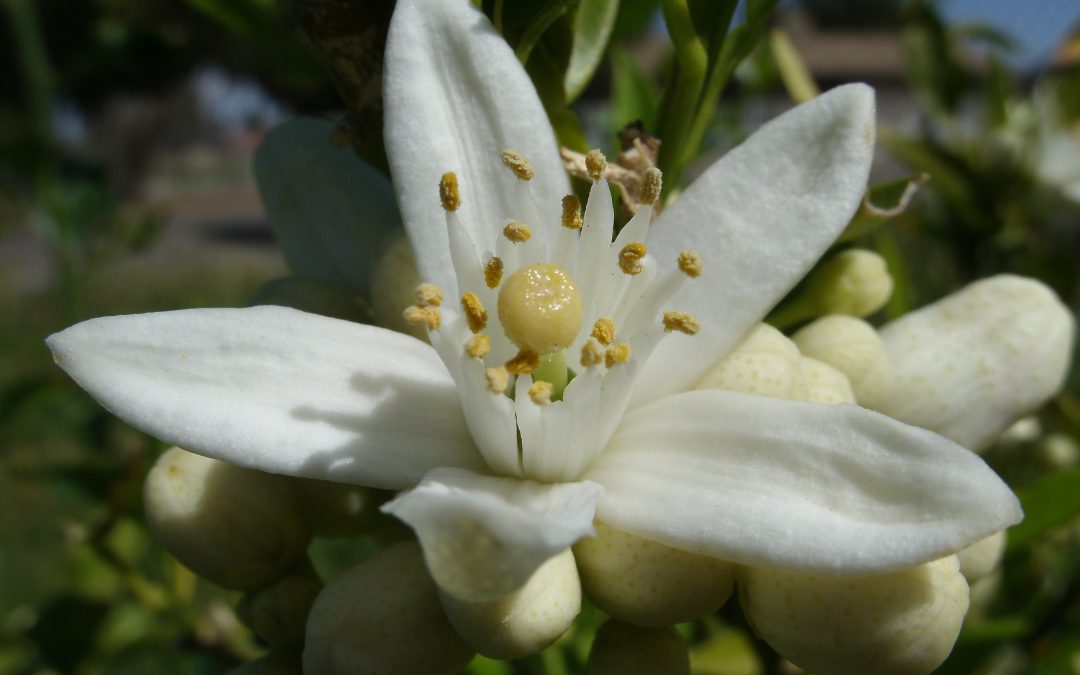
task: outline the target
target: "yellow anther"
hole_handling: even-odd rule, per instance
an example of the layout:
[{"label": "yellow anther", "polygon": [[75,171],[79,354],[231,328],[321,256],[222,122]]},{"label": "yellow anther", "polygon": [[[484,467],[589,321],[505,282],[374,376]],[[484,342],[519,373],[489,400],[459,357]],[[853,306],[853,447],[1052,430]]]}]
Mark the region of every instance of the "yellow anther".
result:
[{"label": "yellow anther", "polygon": [[439,186],[439,194],[441,203],[444,210],[451,212],[456,211],[459,207],[461,202],[460,197],[460,193],[457,178],[455,172],[447,172],[442,175]]},{"label": "yellow anther", "polygon": [[691,314],[681,311],[668,311],[663,313],[663,324],[666,332],[678,331],[688,335],[693,335],[700,331],[700,324]]},{"label": "yellow anther", "polygon": [[502,280],[504,265],[502,259],[492,256],[484,266],[484,277],[486,285],[492,289],[496,288]]},{"label": "yellow anther", "polygon": [[478,333],[486,327],[488,316],[485,308],[477,296],[471,292],[466,292],[461,299],[461,305],[468,323],[470,330],[474,333]]},{"label": "yellow anther", "polygon": [[490,352],[491,344],[490,336],[482,334],[478,334],[471,337],[467,342],[465,346],[465,353],[471,358],[483,359]]},{"label": "yellow anther", "polygon": [[504,236],[513,243],[523,243],[529,240],[532,235],[531,230],[526,224],[519,221],[511,221],[504,227],[503,232]]},{"label": "yellow anther", "polygon": [[513,358],[506,362],[505,368],[508,372],[519,375],[528,374],[534,371],[539,365],[539,354],[522,348]]},{"label": "yellow anther", "polygon": [[650,167],[644,173],[643,180],[643,184],[639,194],[640,204],[647,205],[655,204],[659,199],[662,189],[662,173],[658,168]]},{"label": "yellow anther", "polygon": [[579,198],[575,195],[568,195],[562,198],[562,226],[568,229],[579,230],[583,227],[583,222],[581,204]]},{"label": "yellow anther", "polygon": [[587,154],[585,158],[586,171],[592,180],[597,181],[601,180],[604,176],[607,166],[607,160],[604,154],[598,149],[592,149]]},{"label": "yellow anther", "polygon": [[551,397],[554,389],[551,383],[544,381],[536,381],[530,387],[528,391],[531,400],[537,405],[543,406],[551,404]]},{"label": "yellow anther", "polygon": [[535,171],[531,164],[519,151],[508,149],[501,152],[500,156],[503,163],[519,180],[529,181],[534,177]]},{"label": "yellow anther", "polygon": [[679,269],[689,277],[694,278],[700,276],[703,270],[703,263],[698,253],[693,250],[682,250],[678,257],[678,263]]},{"label": "yellow anther", "polygon": [[611,344],[615,338],[615,326],[612,317],[601,317],[594,325],[591,332],[591,336],[597,340],[602,345],[606,346]]},{"label": "yellow anther", "polygon": [[495,394],[501,394],[505,393],[509,385],[509,375],[506,368],[500,367],[486,368],[485,375],[486,385],[488,390]]},{"label": "yellow anther", "polygon": [[580,362],[582,367],[586,368],[598,366],[605,361],[603,349],[595,339],[590,339],[582,346],[581,353],[581,357]]},{"label": "yellow anther", "polygon": [[618,263],[619,267],[625,274],[634,275],[641,273],[644,268],[642,261],[646,254],[646,247],[644,243],[638,242],[633,242],[623,247],[619,254]]},{"label": "yellow anther", "polygon": [[630,359],[631,353],[631,348],[629,343],[623,342],[615,344],[608,348],[605,354],[605,364],[607,368],[611,368],[617,365],[626,363]]},{"label": "yellow anther", "polygon": [[425,324],[427,331],[437,330],[441,324],[441,314],[438,308],[433,306],[422,306],[414,305],[404,309],[403,316],[407,323],[414,325]]},{"label": "yellow anther", "polygon": [[519,348],[540,355],[556,352],[571,345],[580,331],[583,311],[581,299],[576,285],[567,272],[557,265],[538,263],[521,268],[504,280],[498,299],[498,315],[507,337]]},{"label": "yellow anther", "polygon": [[418,301],[418,305],[423,306],[432,306],[436,307],[440,306],[443,300],[443,292],[438,286],[432,283],[425,282],[418,286],[415,293]]}]

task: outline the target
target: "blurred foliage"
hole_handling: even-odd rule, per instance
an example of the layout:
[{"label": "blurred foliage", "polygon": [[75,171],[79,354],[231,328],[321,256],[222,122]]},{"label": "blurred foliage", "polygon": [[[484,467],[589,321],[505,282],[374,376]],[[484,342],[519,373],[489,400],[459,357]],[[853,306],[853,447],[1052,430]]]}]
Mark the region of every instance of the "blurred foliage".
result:
[{"label": "blurred foliage", "polygon": [[[0,519],[0,673],[222,673],[259,653],[261,644],[231,613],[238,596],[199,580],[153,543],[142,514],[139,486],[162,446],[111,417],[50,363],[41,336],[91,316],[184,307],[245,304],[264,280],[248,270],[191,264],[185,269],[138,268],[118,273],[114,263],[154,245],[164,217],[111,188],[105,158],[81,155],[59,145],[46,118],[60,99],[94,110],[118,92],[165,93],[207,62],[249,75],[299,110],[340,110],[333,73],[295,26],[292,6],[284,0],[187,0],[179,2],[4,0],[0,34],[13,36],[0,56],[6,77],[0,88],[0,236],[27,222],[48,246],[56,274],[51,287],[26,293],[0,288],[0,488],[6,500]],[[814,0],[806,4],[821,26],[900,26],[911,90],[918,96],[921,124],[918,135],[880,129],[880,142],[905,168],[904,177],[874,187],[842,242],[874,247],[888,260],[898,288],[884,315],[891,318],[975,278],[1009,270],[1047,281],[1074,310],[1080,309],[1080,204],[1046,167],[1049,150],[1080,125],[1080,70],[1046,73],[1034,85],[1004,67],[1007,40],[990,30],[945,25],[932,5]],[[745,110],[771,92],[799,65],[789,43],[764,44],[774,0],[751,0],[737,13],[737,3],[679,0],[485,0],[479,3],[515,50],[540,91],[561,143],[577,150],[588,149],[587,132],[606,139],[635,119],[663,140],[660,163],[673,189],[684,166],[742,139]],[[998,587],[976,601],[946,672],[1070,672],[1080,651],[1080,489],[1076,440],[1080,435],[1080,379],[1075,370],[1069,387],[1037,420],[1034,435],[1006,437],[985,456],[1020,494],[1028,518],[1013,531]],[[694,672],[726,675],[786,672],[777,655],[753,636],[734,599],[716,617],[679,627],[690,645]],[[477,657],[467,671],[478,675],[583,673],[592,636],[605,616],[587,605],[573,630],[542,654],[509,664]],[[369,555],[378,538],[320,538],[309,551],[315,568],[327,577]],[[657,12],[662,12],[671,39],[654,56]],[[606,100],[599,132],[586,111]],[[983,57],[971,59],[973,41]]]}]

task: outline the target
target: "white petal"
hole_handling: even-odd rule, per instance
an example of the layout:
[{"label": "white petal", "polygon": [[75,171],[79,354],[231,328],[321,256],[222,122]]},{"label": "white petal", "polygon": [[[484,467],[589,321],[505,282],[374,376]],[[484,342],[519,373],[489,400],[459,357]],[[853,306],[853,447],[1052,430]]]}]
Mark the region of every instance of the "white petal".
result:
[{"label": "white petal", "polygon": [[453,381],[431,347],[415,339],[395,332],[272,306],[243,309],[205,309],[100,318],[87,321],[51,336],[47,341],[57,363],[109,410],[132,425],[193,452],[265,471],[389,488],[411,487],[433,466],[482,467],[482,463],[468,433]]},{"label": "white petal", "polygon": [[[395,186],[407,228],[416,251],[421,274],[456,296],[445,228],[437,189],[441,175],[449,170],[458,173],[461,196],[460,217],[479,250],[494,250],[495,236],[508,219],[530,220],[530,213],[538,213],[540,222],[527,223],[537,232],[560,221],[560,199],[570,191],[552,129],[531,81],[507,44],[478,10],[462,0],[402,0],[397,4],[388,36],[385,62],[384,103],[386,111],[386,143]],[[537,175],[528,183],[526,203],[522,203],[523,185],[501,163],[499,153],[506,149],[518,150],[533,164]]]},{"label": "white petal", "polygon": [[596,516],[617,528],[682,549],[745,564],[823,572],[885,572],[937,558],[1018,521],[1022,517],[1016,497],[978,457],[942,437],[851,405],[822,405],[710,390],[674,395],[631,412],[600,459],[584,476],[605,486]]},{"label": "white petal", "polygon": [[935,431],[970,449],[982,450],[1012,423],[1041,405],[1059,390],[1068,371],[1076,322],[1052,291],[1038,281],[1009,275],[1001,275],[974,283],[932,305],[908,314],[882,328],[881,335],[893,374],[892,387],[875,408],[900,420]]},{"label": "white petal", "polygon": [[802,278],[846,226],[861,201],[866,185],[875,139],[873,90],[863,84],[841,86],[775,119],[708,169],[652,226],[647,245],[663,266],[673,265],[680,250],[696,249],[704,261],[703,275],[686,283],[670,307],[693,313],[703,328],[690,344],[682,339],[666,339],[654,354],[637,385],[637,402],[645,402],[686,388],[740,340],[797,281]]},{"label": "white petal", "polygon": [[335,126],[328,121],[298,117],[277,127],[269,133],[255,154],[254,170],[269,222],[290,266],[298,275],[348,287],[366,294],[370,286],[376,248],[385,233],[400,226],[400,217],[390,183],[381,173],[356,157],[352,149],[335,147],[330,141]]},{"label": "white petal", "polygon": [[456,469],[440,469],[432,472],[414,489],[384,506],[384,510],[401,518],[417,531],[429,569],[441,588],[453,596],[470,601],[493,600],[521,588],[543,562],[593,531],[592,524],[596,501],[602,492],[601,487],[592,482],[546,484],[507,478],[488,477]]}]

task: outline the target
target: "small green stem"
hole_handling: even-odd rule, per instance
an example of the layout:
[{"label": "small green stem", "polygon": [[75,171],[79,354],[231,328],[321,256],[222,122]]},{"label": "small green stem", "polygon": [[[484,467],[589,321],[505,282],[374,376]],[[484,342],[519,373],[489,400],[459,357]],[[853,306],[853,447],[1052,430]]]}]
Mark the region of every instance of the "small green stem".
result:
[{"label": "small green stem", "polygon": [[53,105],[54,79],[45,48],[38,17],[35,11],[35,3],[31,0],[4,0],[11,18],[11,28],[25,83],[32,129],[44,146],[52,146],[51,119]]},{"label": "small green stem", "polygon": [[796,296],[774,308],[765,319],[767,323],[782,331],[789,329],[802,322],[814,317],[816,313],[814,304],[805,297]]},{"label": "small green stem", "polygon": [[569,379],[564,350],[541,356],[539,367],[532,374],[533,380],[549,382],[553,387],[551,399],[554,401],[561,400]]},{"label": "small green stem", "polygon": [[694,30],[693,22],[685,0],[664,0],[662,7],[665,21],[675,49],[676,69],[665,93],[661,117],[658,129],[662,142],[658,164],[669,185],[676,185],[689,147],[688,136],[705,81],[708,59],[706,47]]}]

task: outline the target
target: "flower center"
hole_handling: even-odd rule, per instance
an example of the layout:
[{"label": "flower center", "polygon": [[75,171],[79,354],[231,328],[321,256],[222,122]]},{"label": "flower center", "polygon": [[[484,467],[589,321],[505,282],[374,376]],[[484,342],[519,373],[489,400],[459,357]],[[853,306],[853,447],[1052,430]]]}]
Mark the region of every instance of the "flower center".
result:
[{"label": "flower center", "polygon": [[565,269],[556,264],[536,263],[519,269],[504,280],[498,295],[498,315],[505,335],[517,348],[543,356],[572,346],[582,324],[583,305],[577,286]]}]

